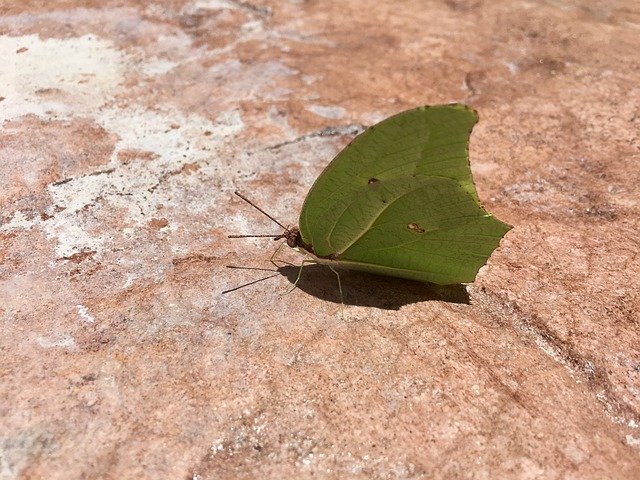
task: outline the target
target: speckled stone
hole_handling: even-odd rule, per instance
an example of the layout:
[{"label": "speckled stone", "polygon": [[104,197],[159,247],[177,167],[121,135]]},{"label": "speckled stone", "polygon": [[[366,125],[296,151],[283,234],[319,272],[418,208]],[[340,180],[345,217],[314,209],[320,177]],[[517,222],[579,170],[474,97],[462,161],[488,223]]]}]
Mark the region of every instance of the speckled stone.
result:
[{"label": "speckled stone", "polygon": [[[138,2],[131,0],[3,0],[0,6],[0,464],[0,479],[453,479],[638,479],[640,470],[640,169],[640,6],[637,1],[407,0],[403,2],[181,0]],[[341,306],[334,274],[314,266],[305,268],[299,288],[285,296],[298,272],[293,266],[271,271],[228,269],[228,265],[274,269],[268,260],[277,245],[269,239],[227,239],[230,233],[279,233],[277,227],[231,194],[237,188],[286,224],[295,224],[304,195],[321,170],[359,128],[414,105],[468,102],[482,117],[471,138],[471,161],[480,197],[490,211],[514,226],[472,286],[441,288],[354,273],[342,274],[346,305]],[[275,277],[226,294],[221,292],[270,275]],[[283,250],[280,257],[299,263],[297,254]]]}]

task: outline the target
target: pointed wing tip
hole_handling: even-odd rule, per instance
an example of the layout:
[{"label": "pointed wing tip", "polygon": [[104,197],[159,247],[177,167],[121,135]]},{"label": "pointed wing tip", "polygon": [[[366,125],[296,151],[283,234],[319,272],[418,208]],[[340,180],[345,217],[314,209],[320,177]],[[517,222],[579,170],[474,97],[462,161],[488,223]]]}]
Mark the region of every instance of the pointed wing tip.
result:
[{"label": "pointed wing tip", "polygon": [[500,220],[495,217],[492,217],[503,225],[505,229],[505,234],[504,232],[503,237],[507,233],[514,228],[514,226]]}]

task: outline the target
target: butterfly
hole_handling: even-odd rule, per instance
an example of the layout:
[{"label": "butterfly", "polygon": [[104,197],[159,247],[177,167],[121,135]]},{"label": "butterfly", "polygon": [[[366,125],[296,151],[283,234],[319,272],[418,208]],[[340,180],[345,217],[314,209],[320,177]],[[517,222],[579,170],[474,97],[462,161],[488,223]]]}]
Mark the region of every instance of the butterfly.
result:
[{"label": "butterfly", "polygon": [[[471,131],[478,120],[477,112],[463,104],[448,104],[414,108],[394,115],[370,127],[356,137],[333,159],[316,180],[304,200],[297,227],[286,227],[257,207],[284,229],[283,234],[271,236],[275,239],[285,239],[288,246],[307,255],[313,262],[335,268],[343,268],[443,285],[473,282],[479,269],[485,264],[511,226],[497,219],[481,205],[473,180],[468,157],[468,148]],[[230,235],[235,238],[251,235]]]}]

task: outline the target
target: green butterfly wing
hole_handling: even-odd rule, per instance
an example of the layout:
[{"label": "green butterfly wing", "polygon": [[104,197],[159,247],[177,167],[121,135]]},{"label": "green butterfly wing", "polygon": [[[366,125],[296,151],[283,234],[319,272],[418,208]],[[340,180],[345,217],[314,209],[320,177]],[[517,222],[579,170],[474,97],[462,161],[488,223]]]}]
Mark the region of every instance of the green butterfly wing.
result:
[{"label": "green butterfly wing", "polygon": [[471,282],[510,227],[496,219],[482,208],[475,189],[468,160],[468,144],[471,130],[477,121],[477,113],[464,105],[453,104],[440,106],[416,108],[391,117],[368,129],[337,155],[315,182],[305,200],[300,217],[300,233],[303,241],[311,246],[315,255],[354,269],[441,284]]}]

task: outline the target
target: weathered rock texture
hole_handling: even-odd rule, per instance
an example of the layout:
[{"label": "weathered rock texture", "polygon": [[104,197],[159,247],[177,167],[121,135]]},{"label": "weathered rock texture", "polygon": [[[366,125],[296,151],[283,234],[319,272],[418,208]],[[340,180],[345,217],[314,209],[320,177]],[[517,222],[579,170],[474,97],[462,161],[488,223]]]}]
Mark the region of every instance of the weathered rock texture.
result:
[{"label": "weathered rock texture", "polygon": [[[548,0],[264,1],[2,0],[0,16],[0,479],[138,478],[253,479],[640,478],[640,190],[640,6],[637,1]],[[273,278],[225,295],[220,292],[274,273],[224,268],[227,264],[271,268],[268,259],[276,246],[271,240],[229,240],[227,233],[278,233],[278,228],[231,194],[237,188],[284,221],[294,224],[306,191],[334,154],[352,138],[354,130],[414,105],[464,101],[480,111],[481,121],[472,135],[471,159],[479,194],[490,211],[515,226],[469,288],[439,288],[358,274],[343,274],[346,303],[343,312],[333,274],[312,266],[304,272],[300,288],[282,297],[298,272],[284,268]]]}]

